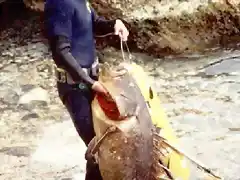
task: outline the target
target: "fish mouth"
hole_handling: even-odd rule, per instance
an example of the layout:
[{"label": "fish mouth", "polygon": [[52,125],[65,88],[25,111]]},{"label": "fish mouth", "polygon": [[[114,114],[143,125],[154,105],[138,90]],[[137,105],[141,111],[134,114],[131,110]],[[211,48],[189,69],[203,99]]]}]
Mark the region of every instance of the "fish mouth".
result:
[{"label": "fish mouth", "polygon": [[121,121],[125,120],[130,117],[132,116],[128,114],[123,114],[121,113],[117,104],[116,100],[113,99],[111,95],[107,96],[101,94],[97,94],[96,97],[98,103],[106,116],[110,119],[114,121]]},{"label": "fish mouth", "polygon": [[[108,94],[106,95],[100,94],[96,94],[96,98],[98,102],[99,105],[107,117],[111,120],[116,121],[120,121],[125,120],[136,115],[138,105],[136,103],[131,94],[129,95],[127,91],[126,93],[122,86],[121,79],[126,79],[122,81],[129,81],[129,64],[125,63],[121,63],[120,65],[113,67],[111,67],[109,63],[104,63],[101,67],[100,80],[101,82],[108,92]],[[128,89],[134,88],[134,84],[132,87],[131,83],[129,84],[125,84],[127,90]],[[130,92],[132,91],[131,89]]]}]

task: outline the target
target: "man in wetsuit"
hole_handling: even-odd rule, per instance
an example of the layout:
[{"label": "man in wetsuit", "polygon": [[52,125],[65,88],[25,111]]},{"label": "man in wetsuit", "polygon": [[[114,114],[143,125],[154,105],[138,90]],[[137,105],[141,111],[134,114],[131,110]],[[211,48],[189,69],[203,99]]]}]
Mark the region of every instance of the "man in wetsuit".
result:
[{"label": "man in wetsuit", "polygon": [[[129,33],[121,20],[106,20],[97,16],[92,8],[88,4],[87,0],[46,0],[44,11],[45,25],[51,51],[56,67],[57,83],[57,87],[60,99],[67,109],[74,123],[76,130],[86,145],[87,145],[95,135],[92,122],[91,103],[94,92],[106,93],[105,88],[98,82],[97,65],[97,59],[95,53],[94,34],[99,35],[104,35],[110,33],[115,33],[115,35],[119,35],[122,40],[126,41]],[[100,180],[102,179],[97,165],[87,162],[86,180]]]}]

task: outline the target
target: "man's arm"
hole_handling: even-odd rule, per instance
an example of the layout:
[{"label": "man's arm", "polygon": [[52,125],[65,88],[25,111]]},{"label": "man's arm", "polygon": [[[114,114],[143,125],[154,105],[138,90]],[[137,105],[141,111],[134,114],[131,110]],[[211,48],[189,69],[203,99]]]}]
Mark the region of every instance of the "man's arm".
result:
[{"label": "man's arm", "polygon": [[116,21],[117,20],[107,20],[103,17],[97,15],[93,8],[91,8],[92,17],[93,25],[93,30],[95,35],[105,35],[109,33],[114,33],[114,28]]},{"label": "man's arm", "polygon": [[82,68],[78,63],[74,57],[72,55],[70,51],[71,46],[70,45],[69,39],[64,36],[56,36],[54,39],[55,43],[56,53],[58,53],[60,57],[64,60],[66,65],[67,65],[67,69],[71,72],[68,73],[74,72],[77,73],[82,80],[85,81],[86,84],[91,87],[94,83],[94,81],[88,74],[84,72]]},{"label": "man's arm", "polygon": [[52,3],[53,4],[47,4],[45,12],[46,24],[47,31],[48,31],[51,37],[49,38],[57,55],[62,59],[67,66],[68,70],[72,72],[76,72],[82,80],[83,79],[88,85],[92,86],[95,81],[89,77],[89,75],[85,73],[74,57],[72,55],[70,51],[71,47],[70,39],[72,34],[72,21],[71,21],[73,13],[74,13],[74,9],[72,5],[69,0],[50,0],[46,3]]}]

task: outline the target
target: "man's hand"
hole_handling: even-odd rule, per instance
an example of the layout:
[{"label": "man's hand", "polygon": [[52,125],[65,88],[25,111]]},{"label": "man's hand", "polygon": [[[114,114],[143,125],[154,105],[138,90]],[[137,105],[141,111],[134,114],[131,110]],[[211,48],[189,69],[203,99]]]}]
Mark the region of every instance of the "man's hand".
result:
[{"label": "man's hand", "polygon": [[105,95],[108,95],[108,91],[106,89],[99,81],[95,81],[93,85],[92,84],[92,89],[97,92],[101,93]]},{"label": "man's hand", "polygon": [[115,31],[115,35],[119,35],[119,36],[123,41],[127,41],[128,36],[129,34],[129,32],[124,24],[121,20],[117,19],[114,27]]}]

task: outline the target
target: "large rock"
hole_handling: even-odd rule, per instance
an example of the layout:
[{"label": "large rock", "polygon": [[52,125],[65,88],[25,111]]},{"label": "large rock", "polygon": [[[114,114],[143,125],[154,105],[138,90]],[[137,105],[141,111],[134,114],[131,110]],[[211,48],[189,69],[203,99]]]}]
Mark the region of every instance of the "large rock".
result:
[{"label": "large rock", "polygon": [[[205,50],[206,48],[213,47],[217,45],[225,45],[238,40],[239,28],[239,4],[240,0],[167,0],[127,0],[123,1],[117,0],[91,0],[92,5],[99,14],[108,18],[123,18],[130,30],[129,44],[132,50],[136,50],[159,56],[167,54],[176,54],[186,52],[192,52]],[[119,39],[113,36],[105,38],[97,38],[97,44],[99,48],[109,45],[119,48]],[[29,7],[37,9],[43,10],[43,6],[38,3],[34,3],[34,1],[40,2],[41,0],[24,0]]]},{"label": "large rock", "polygon": [[48,104],[50,100],[48,92],[44,89],[40,87],[38,87],[31,89],[31,90],[24,94],[19,98],[19,100],[18,104],[24,105],[25,104],[29,104],[33,102],[38,102],[46,105]]}]

